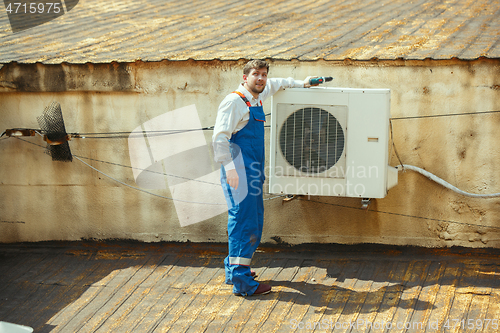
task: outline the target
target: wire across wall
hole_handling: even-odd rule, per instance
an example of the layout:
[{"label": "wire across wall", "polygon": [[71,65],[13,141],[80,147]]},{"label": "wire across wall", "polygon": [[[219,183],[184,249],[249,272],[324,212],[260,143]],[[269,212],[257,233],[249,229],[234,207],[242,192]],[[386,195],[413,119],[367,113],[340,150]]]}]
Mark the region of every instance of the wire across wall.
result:
[{"label": "wire across wall", "polygon": [[[500,227],[469,223],[450,220],[439,219],[414,215],[399,213],[376,210],[366,210],[360,207],[355,207],[344,205],[313,200],[311,198],[305,199],[301,196],[298,201],[307,202],[357,210],[363,210],[367,212],[392,215],[415,219],[449,223],[473,227],[477,227],[493,229],[500,229]],[[181,200],[157,194],[131,185],[121,181],[107,174],[83,161],[85,159],[101,163],[132,169],[138,169],[128,165],[81,156],[72,155],[78,160],[95,171],[125,186],[157,197],[174,201],[176,200],[184,202],[196,204],[219,205],[226,205],[226,203],[207,203]],[[406,117],[391,117],[389,122],[391,135],[392,145],[399,162],[403,169],[406,165],[402,162],[395,145],[392,130],[392,120],[405,120],[431,118],[465,116],[500,113],[500,111],[482,111],[462,113],[414,116]],[[68,133],[76,137],[84,139],[124,139],[130,137],[131,132],[122,131],[116,132],[98,132],[76,133]],[[141,134],[147,133],[149,135],[169,135],[195,131],[202,131],[213,130],[213,126],[185,130],[143,131]],[[220,186],[220,183],[213,183],[184,177],[180,177],[186,180],[203,182],[216,186]],[[266,201],[286,197],[288,195],[279,195],[263,199]],[[16,139],[38,146],[44,149],[47,147],[16,137]],[[158,173],[160,172],[145,169],[139,169],[141,171]],[[175,177],[179,176],[164,173],[159,173],[166,176]],[[1,137],[0,142],[10,138],[8,137]],[[267,129],[271,126],[265,126]],[[269,112],[266,116],[270,116]],[[271,193],[265,193],[271,195]]]}]

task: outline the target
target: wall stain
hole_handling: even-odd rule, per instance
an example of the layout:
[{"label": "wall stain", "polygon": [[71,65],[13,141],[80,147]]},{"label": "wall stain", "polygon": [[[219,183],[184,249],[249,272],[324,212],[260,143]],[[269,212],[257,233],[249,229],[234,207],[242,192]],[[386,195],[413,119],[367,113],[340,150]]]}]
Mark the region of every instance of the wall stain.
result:
[{"label": "wall stain", "polygon": [[47,65],[39,63],[35,64],[18,64],[14,62],[4,65],[0,70],[0,82],[8,83],[7,88],[15,90],[19,92],[46,92],[83,91],[121,91],[123,92],[134,91],[134,73],[130,71],[129,64],[125,63],[97,64],[71,65],[63,64]]}]

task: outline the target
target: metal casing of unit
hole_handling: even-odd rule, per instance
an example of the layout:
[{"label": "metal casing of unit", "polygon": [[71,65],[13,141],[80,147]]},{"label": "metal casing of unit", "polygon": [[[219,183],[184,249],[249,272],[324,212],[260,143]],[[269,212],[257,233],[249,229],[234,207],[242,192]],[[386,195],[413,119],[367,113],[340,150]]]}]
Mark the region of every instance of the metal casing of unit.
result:
[{"label": "metal casing of unit", "polygon": [[389,189],[397,184],[397,169],[388,165],[390,104],[390,89],[367,89],[314,87],[312,88],[293,88],[279,91],[272,97],[271,116],[269,186],[269,193],[284,194],[311,195],[374,198],[384,198]]}]

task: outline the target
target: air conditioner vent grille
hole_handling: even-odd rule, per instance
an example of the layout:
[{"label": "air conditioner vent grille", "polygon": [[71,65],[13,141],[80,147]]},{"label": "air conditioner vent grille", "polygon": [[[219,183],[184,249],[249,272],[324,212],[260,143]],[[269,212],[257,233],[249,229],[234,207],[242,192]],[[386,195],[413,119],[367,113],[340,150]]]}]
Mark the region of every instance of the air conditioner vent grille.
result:
[{"label": "air conditioner vent grille", "polygon": [[282,154],[288,163],[298,170],[307,173],[322,173],[334,166],[339,160],[343,153],[345,145],[345,136],[341,125],[337,119],[330,113],[321,108],[313,107],[306,107],[297,110],[288,116],[280,130],[279,141]]}]

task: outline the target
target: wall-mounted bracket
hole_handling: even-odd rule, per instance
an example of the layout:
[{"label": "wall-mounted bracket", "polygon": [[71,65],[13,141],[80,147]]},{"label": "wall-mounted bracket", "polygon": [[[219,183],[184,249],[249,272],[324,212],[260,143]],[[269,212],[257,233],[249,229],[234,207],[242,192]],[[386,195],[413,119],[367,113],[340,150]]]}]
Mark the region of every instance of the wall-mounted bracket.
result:
[{"label": "wall-mounted bracket", "polygon": [[371,200],[370,198],[362,198],[361,203],[361,208],[364,209],[368,209],[369,204],[370,206]]}]

